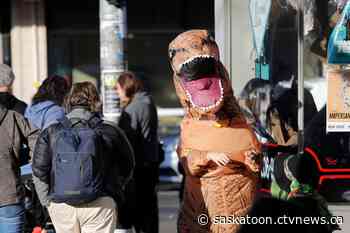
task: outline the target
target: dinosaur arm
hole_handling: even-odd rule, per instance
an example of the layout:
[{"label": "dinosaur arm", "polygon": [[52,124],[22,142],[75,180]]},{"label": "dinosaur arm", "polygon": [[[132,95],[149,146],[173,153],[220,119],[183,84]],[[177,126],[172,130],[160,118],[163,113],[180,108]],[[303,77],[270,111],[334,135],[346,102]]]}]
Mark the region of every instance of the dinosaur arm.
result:
[{"label": "dinosaur arm", "polygon": [[203,176],[206,172],[207,174],[207,169],[210,162],[207,157],[208,152],[192,149],[185,149],[181,147],[181,143],[180,143],[177,149],[177,153],[181,162],[181,163],[185,170],[189,175],[196,176]]}]

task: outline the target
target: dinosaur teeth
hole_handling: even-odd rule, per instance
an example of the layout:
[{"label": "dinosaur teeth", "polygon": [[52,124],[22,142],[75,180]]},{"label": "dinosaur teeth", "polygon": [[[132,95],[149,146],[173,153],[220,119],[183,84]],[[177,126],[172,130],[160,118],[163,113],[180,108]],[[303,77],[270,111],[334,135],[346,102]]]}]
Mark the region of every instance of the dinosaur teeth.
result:
[{"label": "dinosaur teeth", "polygon": [[215,57],[207,54],[202,54],[204,55],[197,55],[190,58],[189,58],[179,65],[179,69],[180,71],[183,66],[184,65],[189,63],[193,61],[194,59],[199,58],[214,58],[215,60]]},{"label": "dinosaur teeth", "polygon": [[224,98],[224,90],[222,84],[222,82],[219,82],[220,90],[220,99],[215,102],[215,104],[206,107],[202,107],[198,106],[193,102],[191,94],[186,90],[185,92],[190,102],[190,103],[193,107],[201,109],[203,111],[207,112],[215,108],[221,104]]}]

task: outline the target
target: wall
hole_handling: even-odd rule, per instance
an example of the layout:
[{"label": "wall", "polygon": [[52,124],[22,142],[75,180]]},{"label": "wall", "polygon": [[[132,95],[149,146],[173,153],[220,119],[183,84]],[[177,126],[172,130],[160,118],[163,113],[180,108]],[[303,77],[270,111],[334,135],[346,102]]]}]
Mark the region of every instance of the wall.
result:
[{"label": "wall", "polygon": [[250,1],[242,0],[215,0],[215,37],[220,49],[221,59],[229,72],[235,94],[237,96],[243,88],[245,84],[249,79],[254,78],[254,61],[253,50],[252,35],[250,26],[249,11],[248,5]]}]

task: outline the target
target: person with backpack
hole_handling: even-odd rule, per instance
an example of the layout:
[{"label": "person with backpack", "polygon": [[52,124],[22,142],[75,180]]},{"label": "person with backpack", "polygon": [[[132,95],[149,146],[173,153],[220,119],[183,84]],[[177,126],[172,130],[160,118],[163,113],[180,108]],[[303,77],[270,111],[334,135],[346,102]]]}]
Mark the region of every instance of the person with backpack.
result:
[{"label": "person with backpack", "polygon": [[68,83],[64,78],[57,75],[55,75],[45,79],[32,99],[32,104],[26,109],[25,113],[25,117],[35,126],[40,129],[45,129],[50,125],[57,122],[57,119],[63,118],[65,114],[64,109],[62,106],[65,97],[69,90]]},{"label": "person with backpack", "polygon": [[0,232],[13,233],[22,233],[24,229],[25,225],[24,189],[23,185],[20,178],[20,167],[23,163],[21,151],[22,145],[26,144],[32,153],[36,139],[39,133],[37,129],[32,127],[24,117],[19,113],[15,111],[7,109],[6,107],[0,104],[0,173]]},{"label": "person with backpack", "polygon": [[34,175],[43,182],[49,185],[49,196],[48,210],[55,229],[57,233],[78,233],[82,232],[111,233],[115,231],[117,218],[116,211],[117,205],[122,198],[124,188],[132,175],[134,166],[133,151],[124,133],[113,123],[101,120],[101,105],[96,87],[90,82],[75,83],[70,93],[67,97],[65,104],[67,115],[56,123],[43,130],[36,144],[32,166]]}]

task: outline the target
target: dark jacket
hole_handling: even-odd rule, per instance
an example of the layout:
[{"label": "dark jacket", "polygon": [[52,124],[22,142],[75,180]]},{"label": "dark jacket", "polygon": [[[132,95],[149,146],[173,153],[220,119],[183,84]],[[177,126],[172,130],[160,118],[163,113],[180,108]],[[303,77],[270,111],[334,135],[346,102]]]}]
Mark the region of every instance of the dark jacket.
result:
[{"label": "dark jacket", "polygon": [[20,151],[23,144],[27,144],[31,152],[33,150],[36,139],[39,133],[37,129],[32,128],[25,118],[20,114],[12,110],[8,110],[4,107],[0,105],[0,181],[0,206],[17,203],[21,201],[23,197],[23,187],[20,180],[20,170],[21,160]]},{"label": "dark jacket", "polygon": [[[112,123],[107,122],[103,122],[95,129],[102,137],[104,145],[102,147],[104,150],[103,155],[105,155],[105,167],[106,185],[105,189],[106,193],[118,201],[122,192],[122,190],[131,177],[133,172],[134,164],[134,157],[132,149],[126,137],[118,127]],[[56,123],[45,129],[40,135],[37,141],[34,153],[32,168],[33,170],[33,175],[50,186],[50,176],[52,165],[53,156],[52,151],[52,144],[55,138],[54,136],[58,131],[62,129],[62,125],[60,123]],[[89,120],[93,114],[81,108],[76,108],[66,116],[72,121],[73,125],[81,119],[84,120]],[[79,123],[73,127],[79,127]]]},{"label": "dark jacket", "polygon": [[159,162],[158,149],[158,119],[156,107],[150,95],[143,91],[135,94],[135,95],[131,102],[124,108],[120,117],[119,124],[120,128],[123,129],[133,147],[135,153],[136,165],[138,166],[148,162]]},{"label": "dark jacket", "polygon": [[0,104],[8,109],[15,111],[21,114],[21,115],[25,115],[24,114],[27,106],[28,105],[11,94],[7,92],[0,92]]}]

